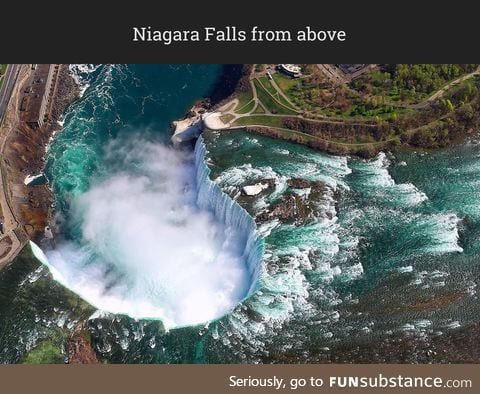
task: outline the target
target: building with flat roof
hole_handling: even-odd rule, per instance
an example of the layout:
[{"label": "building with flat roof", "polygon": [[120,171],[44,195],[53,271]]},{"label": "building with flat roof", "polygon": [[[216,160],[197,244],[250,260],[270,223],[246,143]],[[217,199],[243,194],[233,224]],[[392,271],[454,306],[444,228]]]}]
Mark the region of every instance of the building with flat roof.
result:
[{"label": "building with flat roof", "polygon": [[29,127],[36,128],[43,127],[50,114],[53,97],[59,66],[52,64],[38,64],[35,69],[31,79],[31,83],[25,90],[21,105],[21,110],[23,113],[23,119]]},{"label": "building with flat roof", "polygon": [[297,65],[293,64],[278,64],[278,69],[284,73],[292,77],[299,77],[302,75],[301,72],[301,67]]},{"label": "building with flat roof", "polygon": [[368,66],[368,64],[338,64],[337,66],[346,74],[352,74],[361,70]]}]

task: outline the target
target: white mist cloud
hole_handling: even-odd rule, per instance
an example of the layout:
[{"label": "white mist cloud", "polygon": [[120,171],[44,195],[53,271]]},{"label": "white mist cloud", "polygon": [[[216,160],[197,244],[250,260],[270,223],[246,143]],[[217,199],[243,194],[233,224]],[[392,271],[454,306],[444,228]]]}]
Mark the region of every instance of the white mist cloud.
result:
[{"label": "white mist cloud", "polygon": [[199,210],[195,204],[196,194],[194,169],[189,153],[179,152],[161,144],[130,140],[115,141],[108,147],[105,161],[111,176],[92,185],[91,189],[72,201],[72,220],[81,226],[81,238],[76,242],[65,242],[47,254],[49,265],[54,268],[56,278],[98,308],[115,313],[124,313],[136,318],[159,318],[169,327],[203,323],[225,314],[247,295],[250,284],[250,277],[243,257],[244,235],[216,221],[212,213]]}]

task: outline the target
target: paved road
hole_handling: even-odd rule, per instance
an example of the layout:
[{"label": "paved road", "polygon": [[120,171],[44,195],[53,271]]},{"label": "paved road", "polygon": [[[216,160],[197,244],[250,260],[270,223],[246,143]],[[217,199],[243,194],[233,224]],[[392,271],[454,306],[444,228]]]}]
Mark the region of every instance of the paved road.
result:
[{"label": "paved road", "polygon": [[[3,124],[5,116],[11,97],[18,94],[20,87],[16,84],[22,82],[18,78],[22,65],[9,65],[0,92],[0,128],[2,128],[0,134],[0,202],[4,234],[0,235],[1,239],[6,238],[10,238],[11,244],[10,249],[2,251],[3,256],[0,259],[0,270],[10,262],[18,253],[22,248],[24,244],[19,238],[17,232],[22,233],[23,229],[19,226],[9,200],[7,182],[5,175],[5,171],[3,167],[3,153],[6,140],[10,131]],[[13,112],[17,111],[16,105],[10,108]]]},{"label": "paved road", "polygon": [[20,64],[8,65],[6,73],[4,77],[2,86],[0,89],[0,125],[3,121],[4,117],[8,104],[10,98],[18,76],[21,66]]},{"label": "paved road", "polygon": [[442,88],[437,91],[432,95],[423,101],[419,103],[410,105],[410,108],[419,109],[424,108],[430,104],[434,101],[440,98],[452,87],[468,79],[480,74],[480,66],[474,72],[464,75],[454,80],[446,85]]}]

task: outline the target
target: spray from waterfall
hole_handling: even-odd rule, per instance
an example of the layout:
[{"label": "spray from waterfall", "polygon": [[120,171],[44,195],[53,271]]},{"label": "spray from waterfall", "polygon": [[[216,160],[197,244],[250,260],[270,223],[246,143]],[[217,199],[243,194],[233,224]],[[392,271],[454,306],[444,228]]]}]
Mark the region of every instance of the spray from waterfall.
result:
[{"label": "spray from waterfall", "polygon": [[67,224],[76,236],[72,239],[61,241],[56,248],[45,253],[35,246],[31,247],[36,256],[49,267],[55,279],[74,291],[97,308],[109,312],[123,314],[136,318],[161,319],[166,328],[205,323],[221,317],[229,312],[257,288],[261,269],[263,250],[263,239],[258,235],[254,221],[245,210],[223,192],[209,177],[210,171],[205,162],[205,146],[201,137],[197,142],[194,154],[175,150],[164,145],[131,138],[113,141],[108,147],[104,157],[110,176],[94,181],[88,191],[72,199]]}]

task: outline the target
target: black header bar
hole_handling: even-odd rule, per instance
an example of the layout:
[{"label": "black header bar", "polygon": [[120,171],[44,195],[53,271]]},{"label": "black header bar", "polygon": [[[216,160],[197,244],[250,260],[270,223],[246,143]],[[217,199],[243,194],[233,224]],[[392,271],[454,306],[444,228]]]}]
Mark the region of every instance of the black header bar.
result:
[{"label": "black header bar", "polygon": [[[113,2],[84,0],[80,2],[36,2],[30,6],[24,2],[3,2],[2,7],[0,58],[9,63],[205,63],[269,63],[273,62],[316,63],[352,62],[379,63],[450,63],[474,63],[480,60],[478,45],[478,16],[471,1],[460,0],[448,3],[448,8],[441,3],[416,0],[388,1],[383,0],[284,2],[262,1],[200,0],[190,4],[185,1],[151,1]],[[251,31],[255,26],[262,31],[289,31],[292,35],[292,41],[252,41]],[[210,40],[205,40],[205,27],[214,27],[215,32],[226,31],[230,26],[245,33],[245,40],[219,41],[211,36]],[[198,30],[200,34],[199,40],[174,41],[167,45],[169,32]],[[159,41],[135,40],[135,29],[145,28],[153,34],[164,34]],[[318,34],[314,41],[298,41],[295,34],[308,27]]]}]

